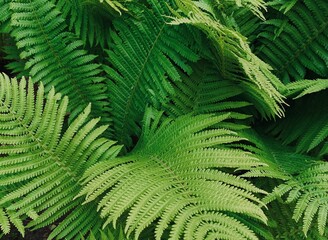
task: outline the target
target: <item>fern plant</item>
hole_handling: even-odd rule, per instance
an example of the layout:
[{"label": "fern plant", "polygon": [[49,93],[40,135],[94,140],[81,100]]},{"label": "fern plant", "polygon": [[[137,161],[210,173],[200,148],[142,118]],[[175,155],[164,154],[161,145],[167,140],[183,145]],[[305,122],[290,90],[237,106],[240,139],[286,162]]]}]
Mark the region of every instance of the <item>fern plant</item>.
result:
[{"label": "fern plant", "polygon": [[47,239],[173,239],[234,239],[327,239],[328,235],[328,122],[326,110],[328,80],[328,6],[324,0],[244,0],[163,0],[119,1],[105,0],[0,0],[0,62],[5,73],[0,73],[0,237],[9,237],[15,227],[24,238],[25,232],[52,227]]}]

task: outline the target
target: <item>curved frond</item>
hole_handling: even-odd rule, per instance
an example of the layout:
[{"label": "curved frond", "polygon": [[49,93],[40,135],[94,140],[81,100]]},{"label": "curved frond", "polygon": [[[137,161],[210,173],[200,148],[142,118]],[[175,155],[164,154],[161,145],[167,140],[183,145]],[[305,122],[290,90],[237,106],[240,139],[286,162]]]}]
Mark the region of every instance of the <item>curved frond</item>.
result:
[{"label": "curved frond", "polygon": [[[182,81],[178,69],[189,74],[193,71],[187,62],[198,60],[198,55],[189,47],[192,36],[186,27],[176,27],[168,25],[164,16],[169,14],[166,3],[159,1],[150,0],[149,3],[151,9],[138,5],[132,5],[137,15],[137,19],[127,18],[123,18],[113,22],[116,32],[112,32],[112,39],[113,43],[108,43],[113,47],[107,51],[109,66],[103,66],[110,80],[109,84],[111,105],[113,118],[113,125],[116,137],[120,142],[130,146],[131,142],[130,137],[133,135],[138,136],[140,133],[140,128],[137,122],[141,120],[146,106],[150,103],[155,102],[159,102],[164,103],[168,101],[167,94],[173,94],[172,82]],[[190,36],[189,40],[186,36]]]},{"label": "curved frond", "polygon": [[[217,113],[236,111],[252,105],[252,104],[244,100],[241,96],[244,91],[237,83],[221,79],[216,70],[215,66],[209,62],[203,61],[200,66],[193,66],[194,71],[190,76],[182,75],[182,81],[176,82],[173,85],[175,94],[169,98],[172,100],[168,103],[163,104],[162,110],[163,108],[169,116],[176,117],[190,113],[194,115],[200,114]],[[249,116],[241,113],[237,114],[236,112],[233,117],[243,119]]]},{"label": "curved frond", "polygon": [[286,196],[286,203],[296,203],[293,213],[293,219],[298,222],[302,220],[302,230],[306,236],[308,232],[317,222],[317,228],[320,235],[327,234],[326,229],[328,224],[327,220],[328,204],[328,164],[325,162],[318,162],[284,183],[275,187],[272,193],[267,196],[264,200],[267,203],[278,197]]},{"label": "curved frond", "polygon": [[[293,213],[292,218],[297,221],[303,220],[302,230],[306,236],[311,227],[313,227],[315,221],[318,222],[317,228],[320,235],[323,235],[327,226],[328,192],[328,163],[320,161],[309,156],[295,153],[295,149],[283,146],[278,142],[266,137],[262,137],[252,132],[245,132],[243,135],[256,145],[256,147],[250,146],[245,148],[255,153],[261,161],[267,165],[252,170],[242,175],[245,177],[268,177],[281,180],[283,181],[277,184],[269,195],[265,196],[263,201],[267,204],[286,195],[285,203],[290,204],[293,208]],[[293,206],[294,202],[297,205]]]},{"label": "curved frond", "polygon": [[29,75],[33,77],[33,81],[38,82],[42,80],[47,92],[53,86],[63,94],[67,95],[71,98],[69,109],[73,118],[87,106],[91,102],[93,106],[92,116],[103,116],[102,121],[108,123],[109,119],[107,114],[108,106],[106,90],[103,77],[99,76],[101,70],[99,65],[94,63],[96,56],[88,54],[86,51],[81,49],[83,42],[78,40],[74,34],[66,31],[67,27],[60,13],[54,4],[45,0],[38,0],[36,1],[14,1],[10,2],[12,35],[16,41],[17,47],[21,50],[20,57],[26,60],[25,68],[29,70]]},{"label": "curved frond", "polygon": [[260,165],[258,161],[251,153],[224,146],[229,143],[241,140],[235,132],[223,128],[205,129],[215,124],[219,124],[230,115],[226,114],[217,116],[209,115],[200,115],[196,116],[186,115],[173,120],[167,119],[163,120],[161,114],[148,110],[145,116],[142,136],[134,150],[126,156],[97,164],[86,171],[84,178],[85,185],[79,195],[86,195],[86,203],[100,197],[98,208],[100,215],[106,219],[106,224],[113,222],[115,226],[118,218],[127,212],[125,231],[128,235],[134,234],[136,239],[150,224],[155,224],[156,239],[160,239],[165,232],[169,230],[169,239],[211,239],[210,235],[214,233],[218,238],[222,237],[228,239],[257,239],[254,231],[228,213],[234,213],[250,217],[266,223],[266,216],[263,214],[257,194],[264,192],[238,176],[225,172],[226,168],[234,168],[249,169]]},{"label": "curved frond", "polygon": [[[328,112],[327,99],[327,90],[316,92],[316,91],[326,87],[327,81],[323,80],[318,82],[306,82],[309,87],[302,91],[298,96],[306,95],[296,100],[286,114],[286,118],[279,121],[271,126],[270,130],[272,134],[282,141],[283,144],[296,144],[296,150],[299,152],[308,152],[315,156],[324,157],[328,155],[328,115],[323,113]],[[296,81],[295,84],[291,84],[296,89],[299,87]],[[307,95],[308,93],[313,93],[309,95]]]},{"label": "curved frond", "polygon": [[0,188],[10,187],[10,191],[6,192],[0,199],[0,206],[10,212],[11,222],[17,221],[25,216],[31,217],[27,227],[40,228],[51,224],[65,216],[49,237],[49,239],[57,238],[62,239],[71,239],[80,234],[87,234],[93,227],[97,229],[101,223],[93,203],[82,206],[82,198],[71,201],[80,190],[79,180],[85,169],[96,162],[105,159],[109,159],[118,153],[120,146],[113,146],[114,142],[98,137],[105,131],[107,126],[95,128],[100,119],[94,119],[88,122],[86,120],[90,112],[90,104],[72,123],[63,133],[63,125],[68,103],[68,98],[55,93],[54,89],[51,89],[45,102],[44,89],[42,83],[35,94],[32,80],[27,81],[23,78],[19,83],[15,78],[11,80],[5,75],[0,75],[0,155]]},{"label": "curved frond", "polygon": [[322,91],[328,88],[328,79],[318,79],[314,80],[301,80],[287,84],[286,86],[287,90],[286,95],[289,96],[294,96],[294,100],[295,99],[305,96],[305,95],[314,93]]},{"label": "curved frond", "polygon": [[[306,236],[302,230],[302,224],[296,221],[292,218],[293,212],[294,204],[287,204],[283,203],[279,197],[278,200],[272,202],[268,204],[268,208],[265,212],[270,220],[269,224],[270,228],[269,227],[270,231],[274,237],[274,239],[302,240],[312,239],[315,240],[326,240],[328,236],[328,225],[326,228],[326,233],[323,235],[319,233],[318,228],[313,225]],[[277,185],[277,181],[266,182],[266,185]]]},{"label": "curved frond", "polygon": [[285,88],[278,78],[271,73],[271,67],[259,59],[251,50],[244,36],[228,27],[224,25],[217,19],[198,8],[192,1],[184,1],[176,0],[179,8],[187,17],[181,16],[179,12],[175,12],[176,17],[170,24],[187,24],[195,26],[204,32],[211,40],[216,50],[216,64],[221,75],[225,80],[236,81],[244,88],[248,95],[253,101],[259,111],[264,117],[276,116],[282,116],[284,112],[282,106],[284,102],[284,98],[280,92]]},{"label": "curved frond", "polygon": [[274,14],[272,19],[267,19],[266,24],[259,36],[259,46],[257,50],[259,56],[274,67],[274,72],[286,82],[303,79],[305,78],[306,74],[312,71],[320,77],[326,78],[328,75],[328,60],[327,56],[328,52],[328,8],[326,0],[314,0],[294,1],[296,0],[287,2],[282,5],[276,5],[275,7],[285,11],[285,14]]}]

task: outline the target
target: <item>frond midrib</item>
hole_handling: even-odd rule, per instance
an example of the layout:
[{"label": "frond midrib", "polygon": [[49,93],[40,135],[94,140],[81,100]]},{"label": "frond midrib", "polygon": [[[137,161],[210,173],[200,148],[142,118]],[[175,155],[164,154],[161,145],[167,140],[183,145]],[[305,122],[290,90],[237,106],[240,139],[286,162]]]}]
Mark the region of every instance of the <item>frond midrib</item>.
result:
[{"label": "frond midrib", "polygon": [[126,131],[126,126],[128,123],[128,116],[130,113],[132,105],[132,100],[133,100],[138,88],[141,83],[142,76],[147,63],[151,54],[152,54],[153,50],[159,39],[164,29],[167,24],[164,21],[163,23],[158,34],[157,35],[149,51],[143,64],[141,68],[138,76],[136,80],[135,81],[134,86],[132,86],[131,94],[128,96],[128,100],[126,105],[125,106],[125,110],[123,119],[121,122],[121,128],[119,128],[120,135],[119,133],[120,138],[120,142],[124,142],[124,139],[123,139],[125,135],[121,133],[127,132]]},{"label": "frond midrib", "polygon": [[[40,30],[40,38],[44,39],[53,56],[54,56],[56,60],[56,64],[58,67],[58,69],[62,69],[63,71],[66,75],[67,76],[66,80],[67,80],[75,87],[73,88],[78,94],[78,95],[85,105],[89,104],[88,98],[86,93],[83,92],[81,87],[79,87],[76,83],[76,79],[70,73],[70,69],[65,65],[61,63],[61,60],[49,40],[49,38],[42,24],[43,22],[36,14],[34,10],[33,12],[33,16],[37,23]],[[32,4],[34,2],[31,0],[28,1]]]},{"label": "frond midrib", "polygon": [[299,47],[297,51],[295,51],[293,55],[286,61],[282,64],[280,68],[277,72],[277,74],[281,74],[288,69],[289,66],[297,60],[299,56],[303,54],[308,48],[320,35],[322,33],[326,30],[328,30],[328,19],[326,22],[322,23],[320,27],[317,29],[319,30],[314,32],[316,33],[311,35],[313,36],[309,38],[307,38],[307,40],[303,42],[303,44]]},{"label": "frond midrib", "polygon": [[13,116],[14,116],[20,126],[24,129],[27,134],[31,137],[32,141],[37,143],[37,146],[50,156],[50,159],[54,160],[59,168],[63,171],[66,172],[66,176],[70,176],[77,184],[78,180],[78,179],[75,172],[71,170],[71,168],[61,161],[61,159],[57,156],[53,150],[54,149],[49,148],[45,145],[42,144],[42,139],[36,137],[34,132],[29,129],[27,125],[23,123],[23,119],[21,117],[17,117],[16,114],[18,114],[14,111],[13,111],[11,107],[5,104],[5,102],[1,101],[1,105],[2,105],[7,108],[7,111]]}]

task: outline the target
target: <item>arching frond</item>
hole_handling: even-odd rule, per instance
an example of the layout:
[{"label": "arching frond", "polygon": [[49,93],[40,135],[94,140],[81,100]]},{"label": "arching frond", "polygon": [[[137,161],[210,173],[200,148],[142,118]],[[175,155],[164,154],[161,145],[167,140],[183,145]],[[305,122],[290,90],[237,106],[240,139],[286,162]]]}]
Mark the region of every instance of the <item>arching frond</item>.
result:
[{"label": "arching frond", "polygon": [[151,224],[155,224],[155,231],[156,239],[160,239],[164,232],[169,231],[169,239],[213,239],[209,236],[215,233],[216,238],[233,239],[258,239],[251,229],[228,213],[234,213],[250,217],[266,223],[266,218],[260,207],[261,203],[256,195],[264,192],[238,176],[225,172],[225,168],[236,168],[249,169],[260,165],[258,161],[251,153],[236,149],[230,148],[224,145],[241,140],[235,132],[222,128],[206,129],[214,124],[218,125],[230,115],[226,114],[217,116],[209,115],[200,115],[193,117],[189,115],[182,116],[174,120],[167,119],[163,120],[161,114],[148,110],[143,121],[143,130],[141,138],[133,151],[126,156],[97,164],[87,170],[84,176],[84,186],[79,195],[86,195],[86,203],[100,197],[98,208],[100,215],[106,219],[106,224],[112,222],[116,224],[117,220],[123,213],[127,212],[125,231],[128,235],[134,233],[136,238]]},{"label": "arching frond", "polygon": [[285,203],[290,204],[293,208],[293,213],[292,218],[298,222],[302,219],[302,230],[306,236],[311,227],[317,222],[317,228],[320,235],[323,235],[327,226],[328,201],[328,163],[321,161],[309,156],[295,153],[295,149],[282,146],[278,142],[263,136],[262,137],[252,132],[244,133],[246,137],[257,146],[243,146],[247,149],[254,152],[265,165],[242,175],[245,177],[268,177],[282,180],[283,182],[276,185],[271,193],[264,198],[264,202],[267,204],[286,195]]},{"label": "arching frond", "polygon": [[208,14],[200,9],[191,1],[184,1],[176,0],[180,10],[189,17],[182,17],[179,12],[174,12],[177,16],[170,24],[189,24],[195,26],[203,31],[211,39],[216,50],[216,63],[222,77],[227,80],[236,81],[248,92],[250,98],[257,102],[256,107],[264,117],[277,115],[282,117],[283,113],[282,105],[284,102],[283,97],[280,93],[284,88],[279,79],[270,72],[271,68],[257,57],[250,49],[246,40],[241,34],[225,26]]},{"label": "arching frond", "polygon": [[314,80],[301,80],[287,84],[286,86],[287,90],[286,95],[289,96],[294,96],[294,99],[296,99],[304,96],[308,94],[319,92],[324,90],[328,88],[328,79],[318,79]]},{"label": "arching frond", "polygon": [[[328,75],[328,60],[327,56],[328,52],[328,6],[326,0],[305,0],[303,1],[289,1],[279,6],[279,4],[274,7],[286,11],[284,15],[273,14],[273,18],[266,21],[266,27],[262,29],[259,40],[260,43],[257,51],[260,57],[270,64],[274,68],[274,72],[286,82],[303,79],[310,70],[320,77],[326,78]],[[288,5],[284,7],[287,3]]]},{"label": "arching frond", "polygon": [[[98,229],[102,223],[96,211],[95,204],[91,203],[82,207],[82,198],[71,201],[80,190],[79,180],[85,169],[96,162],[105,159],[109,159],[118,153],[120,146],[113,146],[114,142],[99,137],[108,126],[94,127],[100,119],[94,119],[88,122],[86,120],[90,112],[90,104],[72,123],[64,133],[62,129],[68,103],[68,98],[55,93],[53,88],[49,93],[45,102],[44,89],[42,83],[35,94],[33,84],[31,80],[27,82],[24,78],[19,82],[15,79],[10,80],[6,75],[0,75],[0,165],[0,183],[1,189],[10,187],[10,191],[6,192],[0,199],[0,205],[10,216],[10,222],[17,221],[26,215],[31,219],[27,227],[38,228],[49,225],[65,217],[53,231],[48,238],[71,239],[80,234],[84,235],[93,228]],[[6,227],[7,223],[3,222],[2,226]]]},{"label": "arching frond", "polygon": [[[182,80],[173,84],[175,90],[175,94],[169,98],[172,100],[168,103],[163,104],[162,110],[163,108],[169,116],[176,117],[191,113],[194,115],[200,114],[217,113],[236,111],[251,105],[252,104],[239,97],[243,94],[243,90],[236,82],[221,79],[214,65],[208,62],[203,61],[200,66],[193,66],[194,71],[190,76],[182,75]],[[240,113],[239,117],[244,118],[249,117]]]},{"label": "arching frond", "polygon": [[[176,27],[168,25],[164,16],[169,14],[167,6],[163,1],[157,1],[149,0],[150,9],[140,5],[132,5],[137,13],[137,19],[127,18],[123,18],[113,22],[117,32],[112,32],[112,39],[113,43],[108,43],[113,47],[107,51],[109,66],[104,66],[110,80],[109,86],[115,136],[119,141],[129,146],[131,145],[130,136],[134,135],[138,136],[140,132],[140,128],[137,122],[141,120],[146,106],[153,102],[153,98],[162,103],[168,102],[167,96],[174,93],[171,82],[181,81],[177,68],[189,74],[193,71],[188,64],[189,61],[196,61],[198,58],[197,54],[189,47],[192,36],[186,27]],[[189,40],[186,36],[190,36]]]},{"label": "arching frond", "polygon": [[[309,87],[302,91],[298,96],[305,95],[304,97],[296,100],[286,114],[286,118],[281,120],[274,124],[270,128],[271,133],[281,140],[285,144],[296,144],[296,150],[299,152],[311,152],[313,156],[323,157],[328,155],[328,114],[322,114],[328,111],[327,100],[327,90],[326,90],[308,95],[305,94],[311,93],[326,87],[327,80],[323,80],[318,82],[305,82]],[[297,88],[299,85],[296,83],[292,86]]]},{"label": "arching frond", "polygon": [[327,220],[328,208],[328,163],[324,162],[318,162],[284,183],[274,188],[273,192],[264,199],[266,203],[270,202],[276,198],[286,195],[286,203],[296,203],[293,213],[293,219],[298,222],[302,220],[302,229],[305,235],[307,235],[308,231],[315,226],[317,228],[320,235],[327,234],[326,228],[328,224]]},{"label": "arching frond", "polygon": [[63,0],[51,0],[56,6],[62,14],[62,16],[66,21],[70,30],[74,32],[81,39],[85,45],[92,46],[99,45],[103,48],[106,44],[109,36],[111,17],[109,13],[113,10],[119,14],[123,11],[127,10],[121,3],[117,1],[113,1],[89,0],[88,1],[82,0],[69,0],[71,1]]},{"label": "arching frond", "polygon": [[98,64],[94,63],[96,56],[88,54],[86,51],[81,49],[83,43],[77,39],[75,35],[66,31],[66,25],[60,13],[54,4],[45,0],[39,0],[35,1],[10,1],[10,8],[12,12],[11,19],[11,25],[12,29],[11,34],[14,38],[18,47],[22,51],[20,57],[27,60],[25,67],[29,72],[35,82],[42,81],[46,88],[46,91],[50,90],[51,86],[56,86],[57,90],[71,98],[69,109],[72,113],[72,119],[92,101],[93,107],[93,116],[103,116],[102,122],[109,122],[107,111],[108,102],[107,101],[106,88],[103,77],[99,76],[101,70]]},{"label": "arching frond", "polygon": [[[269,207],[265,211],[270,220],[268,225],[270,226],[270,230],[275,239],[301,240],[326,240],[328,236],[327,234],[321,235],[318,230],[314,225],[307,234],[307,237],[302,230],[302,224],[298,223],[292,218],[293,214],[293,210],[294,204],[287,204],[283,203],[279,197],[278,200],[272,202],[267,205]],[[274,181],[266,181],[265,184],[271,187],[276,185],[280,182]],[[328,233],[328,227],[326,227],[326,233]]]}]

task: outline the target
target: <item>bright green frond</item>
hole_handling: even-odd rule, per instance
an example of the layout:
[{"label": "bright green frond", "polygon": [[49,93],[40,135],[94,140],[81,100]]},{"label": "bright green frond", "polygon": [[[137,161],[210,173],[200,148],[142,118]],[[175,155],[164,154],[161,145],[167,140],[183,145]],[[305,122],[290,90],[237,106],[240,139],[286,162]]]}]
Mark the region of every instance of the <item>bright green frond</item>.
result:
[{"label": "bright green frond", "polygon": [[296,99],[305,96],[305,95],[314,93],[322,91],[328,88],[328,79],[318,79],[314,80],[301,80],[287,84],[286,87],[287,87],[287,91],[286,95],[291,96],[293,96],[295,100]]},{"label": "bright green frond", "polygon": [[[321,236],[325,233],[327,227],[328,191],[328,164],[325,162],[318,162],[290,179],[285,183],[274,188],[273,192],[264,199],[265,203],[272,201],[273,197],[281,197],[285,195],[287,198],[286,203],[296,203],[292,218],[298,222],[302,220],[302,230],[306,236],[308,232],[317,222],[317,228]],[[280,190],[287,187],[286,186],[290,186],[284,191]]]},{"label": "bright green frond", "polygon": [[247,43],[246,38],[239,33],[224,25],[219,21],[200,9],[191,1],[182,1],[176,0],[177,4],[187,17],[180,16],[179,12],[174,12],[177,16],[170,24],[190,24],[202,30],[211,40],[216,50],[216,64],[221,75],[225,80],[234,81],[239,83],[253,103],[264,117],[277,115],[282,117],[283,113],[282,105],[284,102],[283,97],[279,91],[283,90],[284,88],[279,79],[270,72],[271,67],[259,59],[251,50]]},{"label": "bright green frond", "polygon": [[[328,225],[326,228],[326,234],[320,233],[316,227],[312,225],[306,236],[302,229],[302,224],[296,221],[292,218],[293,214],[293,210],[294,204],[286,204],[282,202],[280,198],[279,199],[268,204],[268,209],[265,211],[270,220],[269,224],[270,228],[269,229],[274,237],[274,239],[302,240],[307,240],[311,239],[316,240],[326,240],[328,235]],[[278,183],[274,181],[270,181],[270,183],[267,182],[266,184],[271,185],[275,185]]]},{"label": "bright green frond", "polygon": [[265,192],[255,187],[249,182],[235,175],[223,172],[227,168],[234,168],[249,169],[260,166],[258,159],[248,152],[225,146],[232,142],[237,142],[241,140],[232,130],[216,128],[209,130],[204,130],[214,125],[219,126],[230,114],[214,116],[210,115],[199,115],[195,116],[187,115],[179,117],[175,120],[162,118],[160,113],[148,110],[145,115],[142,135],[137,145],[131,153],[126,156],[97,164],[85,172],[85,185],[79,195],[86,195],[86,203],[100,197],[98,208],[102,217],[106,218],[106,223],[114,222],[114,226],[119,217],[128,212],[125,229],[128,235],[134,234],[136,239],[150,224],[155,224],[156,239],[160,239],[164,232],[170,231],[170,239],[197,239],[197,236],[205,236],[205,239],[211,239],[207,234],[214,232],[220,237],[227,235],[232,239],[258,239],[252,229],[229,215],[229,213],[245,215],[266,223],[266,218],[260,207],[261,203],[256,195]]},{"label": "bright green frond", "polygon": [[[0,199],[0,204],[9,214],[10,220],[16,227],[21,218],[27,215],[32,218],[27,227],[40,228],[51,224],[66,216],[48,238],[72,239],[79,234],[87,234],[93,227],[97,229],[101,226],[101,222],[96,211],[96,205],[92,203],[82,207],[82,198],[72,200],[80,190],[79,179],[88,165],[117,155],[118,151],[111,147],[115,142],[99,138],[108,126],[95,128],[99,118],[86,122],[91,110],[90,105],[70,125],[67,130],[63,130],[63,124],[67,109],[68,97],[61,98],[60,94],[51,89],[44,102],[44,89],[42,83],[35,94],[32,80],[27,81],[23,78],[19,82],[15,79],[10,80],[6,75],[0,75],[0,155],[0,187],[10,187],[10,191],[6,192]],[[6,221],[2,214],[1,225],[6,230]],[[23,229],[23,224],[17,226]],[[106,146],[105,151],[101,146]]]},{"label": "bright green frond", "polygon": [[[162,104],[169,101],[168,94],[174,94],[172,82],[182,81],[179,70],[191,75],[192,70],[188,63],[197,60],[198,56],[189,46],[193,37],[186,27],[176,27],[166,24],[167,19],[163,16],[170,14],[165,3],[161,1],[149,1],[150,9],[137,5],[132,5],[138,19],[124,18],[114,21],[114,25],[116,32],[112,32],[112,48],[107,51],[109,66],[104,66],[110,80],[109,87],[115,135],[118,140],[128,146],[132,145],[131,144],[130,136],[139,136],[140,130],[138,123],[142,118],[145,108],[148,104],[160,102]],[[186,36],[190,36],[189,40]]]},{"label": "bright green frond", "polygon": [[107,114],[108,106],[106,91],[106,87],[104,84],[104,78],[99,75],[101,71],[100,66],[92,61],[97,57],[89,54],[81,48],[83,43],[77,39],[74,34],[66,31],[67,27],[60,13],[55,5],[48,1],[44,0],[39,0],[35,1],[18,1],[10,2],[10,8],[12,12],[10,24],[12,28],[11,34],[15,39],[17,47],[21,51],[20,56],[22,59],[26,59],[25,69],[29,70],[29,75],[33,77],[33,81],[38,82],[42,80],[47,92],[53,86],[63,94],[67,95],[71,98],[69,109],[73,118],[87,106],[91,101],[93,105],[92,116],[103,116],[102,122],[108,123],[109,119]]},{"label": "bright green frond", "polygon": [[10,231],[10,224],[7,214],[6,214],[4,209],[0,208],[0,226],[1,232],[6,233],[4,234],[8,234]]},{"label": "bright green frond", "polygon": [[314,223],[316,217],[318,222],[319,233],[323,235],[327,224],[327,218],[316,213],[320,210],[325,210],[328,205],[328,177],[327,173],[328,169],[328,164],[317,160],[309,156],[295,153],[295,148],[291,148],[283,146],[278,142],[267,137],[261,136],[249,131],[242,134],[255,144],[257,148],[244,146],[254,153],[266,165],[250,171],[242,176],[247,177],[268,177],[283,180],[283,182],[276,185],[271,193],[262,200],[267,204],[286,195],[286,203],[291,205],[296,203],[293,212],[293,219],[299,222],[303,216],[303,231],[305,236]]}]

